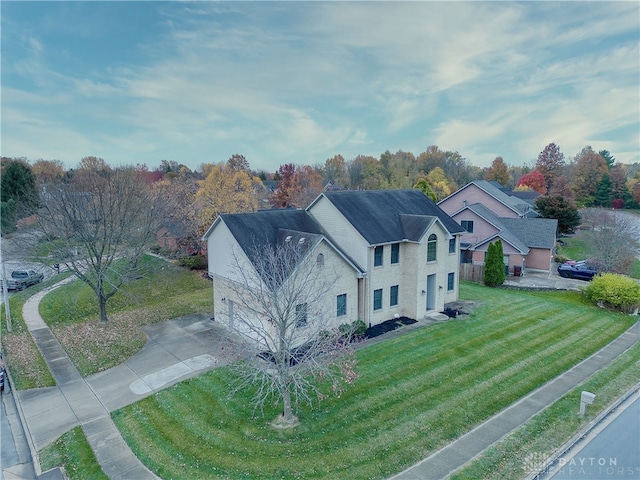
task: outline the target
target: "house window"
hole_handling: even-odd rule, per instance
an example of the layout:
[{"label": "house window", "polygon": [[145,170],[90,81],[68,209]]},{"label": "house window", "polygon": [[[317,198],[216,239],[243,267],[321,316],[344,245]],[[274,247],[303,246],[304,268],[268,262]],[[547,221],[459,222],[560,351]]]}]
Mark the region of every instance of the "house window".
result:
[{"label": "house window", "polygon": [[319,266],[323,266],[324,264],[324,255],[321,253],[320,252],[317,256],[317,265]]},{"label": "house window", "polygon": [[455,272],[454,274],[453,272],[448,274],[447,285],[447,290],[449,291],[453,291],[455,287]]},{"label": "house window", "polygon": [[375,267],[380,266],[382,266],[383,262],[383,246],[376,246],[374,252],[374,265]]},{"label": "house window", "polygon": [[449,254],[454,254],[456,250],[456,241],[455,237],[449,240]]},{"label": "house window", "polygon": [[437,240],[437,236],[435,234],[431,234],[428,238],[427,247],[427,261],[429,262],[436,261]]},{"label": "house window", "polygon": [[390,306],[393,306],[398,305],[398,295],[399,287],[400,286],[396,285],[390,288]]},{"label": "house window", "polygon": [[301,327],[307,324],[307,305],[305,302],[304,304],[300,304],[296,305],[296,327]]},{"label": "house window", "polygon": [[374,290],[374,300],[373,298],[374,306],[373,304],[374,311],[382,309],[382,289],[376,289],[378,290]]},{"label": "house window", "polygon": [[463,220],[461,222],[461,227],[469,233],[473,233],[474,229],[474,223],[473,221]]},{"label": "house window", "polygon": [[395,264],[399,263],[399,255],[400,245],[399,243],[395,243],[391,245],[391,264]]},{"label": "house window", "polygon": [[342,316],[346,315],[347,311],[347,294],[342,294],[337,296],[337,316]]}]

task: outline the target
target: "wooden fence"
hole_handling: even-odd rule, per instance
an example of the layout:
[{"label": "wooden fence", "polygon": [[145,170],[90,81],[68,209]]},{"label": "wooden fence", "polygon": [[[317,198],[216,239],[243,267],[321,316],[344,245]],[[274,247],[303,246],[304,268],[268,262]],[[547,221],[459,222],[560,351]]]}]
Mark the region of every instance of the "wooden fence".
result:
[{"label": "wooden fence", "polygon": [[483,283],[484,275],[484,265],[481,265],[469,263],[461,263],[460,266],[459,276],[460,280],[469,281],[477,283]]}]

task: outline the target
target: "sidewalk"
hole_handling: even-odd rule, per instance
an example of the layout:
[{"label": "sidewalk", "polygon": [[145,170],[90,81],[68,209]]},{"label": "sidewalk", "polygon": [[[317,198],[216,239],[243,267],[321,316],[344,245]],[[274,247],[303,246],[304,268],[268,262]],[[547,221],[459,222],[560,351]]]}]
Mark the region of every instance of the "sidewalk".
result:
[{"label": "sidewalk", "polygon": [[182,380],[233,360],[234,343],[227,331],[203,315],[193,315],[143,327],[149,339],[140,351],[121,365],[86,378],[82,378],[66,353],[39,314],[38,305],[41,299],[62,282],[31,297],[23,306],[23,317],[58,386],[14,392],[37,473],[42,474],[36,453],[41,449],[75,426],[81,425],[104,473],[111,479],[153,479],[158,478],[140,462],[127,445],[111,418],[110,413]]}]

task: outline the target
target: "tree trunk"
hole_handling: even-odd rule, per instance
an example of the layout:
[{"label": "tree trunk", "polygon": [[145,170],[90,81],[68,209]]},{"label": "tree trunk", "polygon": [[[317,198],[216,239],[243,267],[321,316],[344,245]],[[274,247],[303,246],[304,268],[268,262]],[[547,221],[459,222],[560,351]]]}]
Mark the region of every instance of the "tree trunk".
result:
[{"label": "tree trunk", "polygon": [[289,388],[285,388],[282,393],[283,403],[283,420],[288,423],[294,423],[294,418],[291,405],[291,400]]},{"label": "tree trunk", "polygon": [[100,322],[103,323],[108,322],[107,312],[106,307],[107,300],[105,296],[101,292],[98,294],[99,304]]}]

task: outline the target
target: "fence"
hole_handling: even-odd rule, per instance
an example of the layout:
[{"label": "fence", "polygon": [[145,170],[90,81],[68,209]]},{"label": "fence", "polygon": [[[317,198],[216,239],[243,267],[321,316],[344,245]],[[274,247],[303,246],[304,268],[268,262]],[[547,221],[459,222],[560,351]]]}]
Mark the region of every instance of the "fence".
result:
[{"label": "fence", "polygon": [[460,270],[459,274],[460,280],[469,281],[477,283],[482,283],[484,278],[484,264],[461,263],[460,266]]}]

